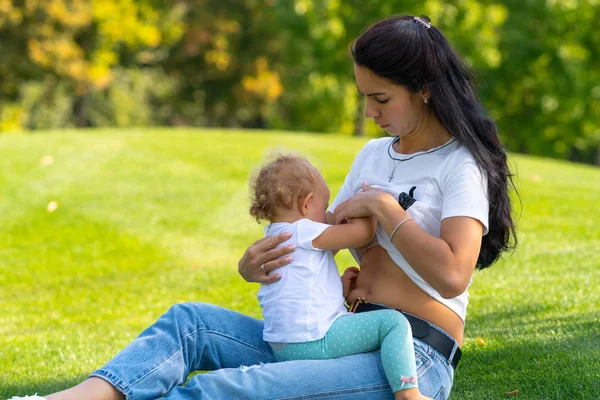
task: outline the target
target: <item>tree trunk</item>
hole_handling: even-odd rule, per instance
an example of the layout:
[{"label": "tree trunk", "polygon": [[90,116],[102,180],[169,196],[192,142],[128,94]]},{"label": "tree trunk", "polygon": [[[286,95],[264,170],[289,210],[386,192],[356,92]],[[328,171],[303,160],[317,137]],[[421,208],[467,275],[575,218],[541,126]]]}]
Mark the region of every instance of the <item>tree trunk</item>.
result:
[{"label": "tree trunk", "polygon": [[73,114],[75,126],[79,128],[88,127],[92,126],[88,115],[87,102],[87,94],[83,95],[78,95],[75,99],[73,106]]}]

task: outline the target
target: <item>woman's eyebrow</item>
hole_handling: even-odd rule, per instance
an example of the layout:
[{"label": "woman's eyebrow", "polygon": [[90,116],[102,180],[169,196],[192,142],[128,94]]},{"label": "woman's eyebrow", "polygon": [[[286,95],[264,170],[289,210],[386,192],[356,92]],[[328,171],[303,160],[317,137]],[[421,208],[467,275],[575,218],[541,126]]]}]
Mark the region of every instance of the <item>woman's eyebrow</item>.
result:
[{"label": "woman's eyebrow", "polygon": [[[373,96],[384,95],[387,93],[381,92],[376,92],[367,94],[365,95],[371,97]],[[357,86],[357,88],[358,92],[362,95],[364,95],[360,90]]]}]

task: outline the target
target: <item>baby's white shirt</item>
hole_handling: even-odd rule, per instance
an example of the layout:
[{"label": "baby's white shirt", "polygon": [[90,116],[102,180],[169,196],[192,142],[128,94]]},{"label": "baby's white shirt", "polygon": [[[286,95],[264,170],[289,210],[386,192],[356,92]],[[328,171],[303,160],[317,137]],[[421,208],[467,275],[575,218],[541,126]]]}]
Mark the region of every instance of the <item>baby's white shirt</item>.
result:
[{"label": "baby's white shirt", "polygon": [[[391,146],[395,138],[386,137],[369,141],[358,154],[338,194],[328,210],[333,213],[338,205],[363,189],[361,183],[366,182],[373,187],[382,189],[398,200],[400,193],[410,194],[411,188],[415,187],[413,196],[416,201],[408,208],[407,212],[419,226],[432,235],[439,238],[442,219],[457,216],[467,216],[479,220],[483,226],[483,235],[487,234],[488,226],[489,203],[487,192],[487,176],[479,168],[470,152],[454,138],[442,146],[424,152],[407,155],[396,153]],[[414,271],[378,223],[376,234],[379,243],[389,254],[393,260],[409,277],[416,285],[432,297],[453,310],[464,322],[469,298],[468,290],[455,298],[445,299]]]},{"label": "baby's white shirt", "polygon": [[323,337],[337,318],[348,313],[344,305],[341,280],[332,251],[317,249],[312,246],[312,241],[320,235],[329,225],[306,219],[301,219],[293,223],[279,222],[268,225],[265,229],[266,236],[288,232],[292,233],[292,237],[281,245],[295,244],[297,248],[292,255],[293,262],[270,273],[281,273],[281,281],[268,285],[261,285],[257,296],[262,309],[264,321],[263,339],[268,342],[283,343],[304,342],[317,340]]}]

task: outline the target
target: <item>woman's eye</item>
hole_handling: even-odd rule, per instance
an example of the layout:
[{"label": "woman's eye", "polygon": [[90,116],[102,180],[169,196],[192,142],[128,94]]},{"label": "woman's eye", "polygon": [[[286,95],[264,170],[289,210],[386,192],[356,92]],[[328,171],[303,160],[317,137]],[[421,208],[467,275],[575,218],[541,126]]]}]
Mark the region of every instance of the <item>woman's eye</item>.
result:
[{"label": "woman's eye", "polygon": [[387,103],[389,99],[385,99],[383,100],[376,98],[376,101],[381,104],[383,104]]}]

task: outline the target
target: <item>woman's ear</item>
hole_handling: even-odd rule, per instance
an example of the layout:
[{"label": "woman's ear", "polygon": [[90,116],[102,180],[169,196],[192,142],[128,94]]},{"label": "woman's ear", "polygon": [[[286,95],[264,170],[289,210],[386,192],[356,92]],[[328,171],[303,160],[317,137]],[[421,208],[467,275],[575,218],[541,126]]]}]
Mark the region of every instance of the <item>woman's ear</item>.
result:
[{"label": "woman's ear", "polygon": [[304,216],[308,215],[308,205],[309,201],[313,198],[314,194],[311,192],[303,198],[299,198],[299,208],[302,215]]},{"label": "woman's ear", "polygon": [[430,93],[428,84],[424,84],[420,92],[420,95],[424,103],[427,104],[431,98],[431,93]]}]

